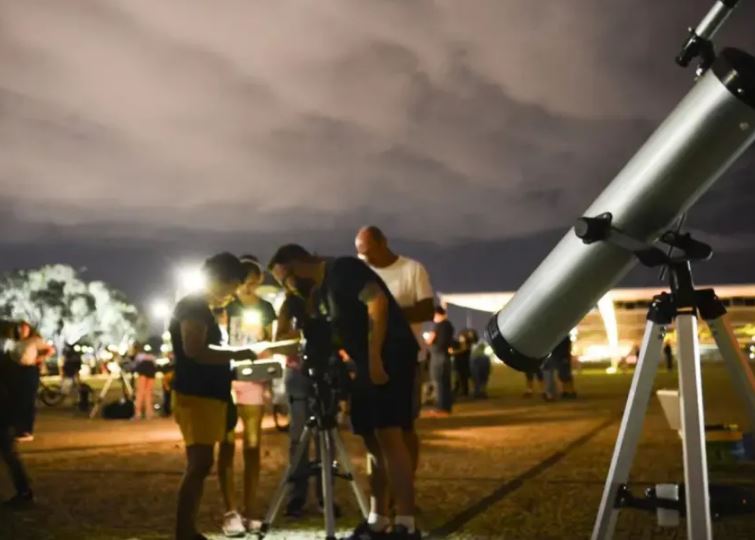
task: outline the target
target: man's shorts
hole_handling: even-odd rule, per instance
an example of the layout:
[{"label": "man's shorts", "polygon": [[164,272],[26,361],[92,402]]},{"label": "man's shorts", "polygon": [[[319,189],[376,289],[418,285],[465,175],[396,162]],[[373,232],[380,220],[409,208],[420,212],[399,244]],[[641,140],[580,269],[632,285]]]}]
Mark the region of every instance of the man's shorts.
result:
[{"label": "man's shorts", "polygon": [[368,382],[370,376],[362,371],[367,369],[367,362],[357,362],[357,382],[354,386],[351,398],[351,420],[354,433],[360,435],[367,435],[378,429],[396,427],[406,430],[412,430],[415,416],[415,400],[416,352],[408,356],[394,357],[386,362],[389,382],[384,385],[376,386]]},{"label": "man's shorts", "polygon": [[[264,414],[264,405],[245,405],[241,404],[236,406],[239,420],[241,420],[243,430],[242,434],[243,440],[243,448],[258,448],[260,444],[262,429],[262,422]],[[231,444],[235,443],[235,425],[224,436],[223,442]]]},{"label": "man's shorts", "polygon": [[174,391],[172,401],[174,417],[180,429],[186,446],[201,445],[212,445],[223,440],[226,434],[227,414],[228,403],[217,399],[182,394]]}]

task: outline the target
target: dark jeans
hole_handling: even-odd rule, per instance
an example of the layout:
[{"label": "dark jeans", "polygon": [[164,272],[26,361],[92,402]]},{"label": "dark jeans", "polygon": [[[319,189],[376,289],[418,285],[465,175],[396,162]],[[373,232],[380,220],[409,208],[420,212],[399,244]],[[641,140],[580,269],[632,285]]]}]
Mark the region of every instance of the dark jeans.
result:
[{"label": "dark jeans", "polygon": [[487,397],[487,387],[490,375],[491,367],[491,360],[486,356],[476,356],[471,358],[471,372],[474,388],[473,397],[478,398]]},{"label": "dark jeans", "polygon": [[163,416],[168,417],[172,414],[172,390],[167,390],[163,389],[163,397],[162,412]]},{"label": "dark jeans", "polygon": [[537,369],[530,371],[525,372],[526,379],[528,382],[533,381],[536,377],[539,381],[543,381],[543,373],[541,368],[537,368]]},{"label": "dark jeans", "polygon": [[453,362],[456,379],[455,378],[454,391],[454,395],[469,396],[469,379],[471,374],[470,359],[469,354],[459,355],[455,357]]},{"label": "dark jeans", "polygon": [[[289,435],[290,439],[289,452],[289,464],[293,461],[298,448],[300,438],[310,414],[308,399],[310,393],[311,381],[301,370],[288,368],[285,374],[285,383],[286,393],[289,399]],[[305,451],[305,457],[298,464],[296,469],[292,471],[295,478],[292,484],[289,503],[294,502],[304,505],[307,499],[309,480],[310,448]],[[317,494],[318,500],[322,501],[321,479],[318,475],[317,488]],[[319,457],[319,448],[316,440],[315,442],[316,453]]]},{"label": "dark jeans", "polygon": [[15,489],[18,494],[26,494],[31,491],[29,478],[26,472],[23,464],[17,451],[15,440],[15,432],[11,426],[0,424],[0,456],[7,466]]},{"label": "dark jeans", "polygon": [[40,381],[40,374],[38,366],[20,366],[16,380],[17,388],[17,410],[15,422],[16,434],[33,433],[36,414],[36,399]]},{"label": "dark jeans", "polygon": [[430,375],[434,386],[436,398],[436,407],[440,410],[450,412],[452,409],[453,400],[451,382],[451,358],[447,355],[433,353],[430,363]]},{"label": "dark jeans", "polygon": [[558,378],[562,383],[568,383],[573,381],[573,376],[572,372],[571,359],[563,359],[558,362],[557,366],[557,370]]}]

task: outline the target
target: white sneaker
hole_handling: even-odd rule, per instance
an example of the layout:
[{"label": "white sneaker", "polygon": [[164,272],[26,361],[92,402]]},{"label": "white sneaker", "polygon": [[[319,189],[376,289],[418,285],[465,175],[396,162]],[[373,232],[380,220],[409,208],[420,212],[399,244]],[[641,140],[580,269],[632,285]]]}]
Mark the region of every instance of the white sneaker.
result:
[{"label": "white sneaker", "polygon": [[16,436],[15,440],[19,442],[29,442],[34,440],[34,435],[30,433],[26,432],[28,433],[23,433]]},{"label": "white sneaker", "polygon": [[241,537],[246,536],[247,530],[239,513],[235,511],[224,513],[224,517],[222,529],[226,537]]}]

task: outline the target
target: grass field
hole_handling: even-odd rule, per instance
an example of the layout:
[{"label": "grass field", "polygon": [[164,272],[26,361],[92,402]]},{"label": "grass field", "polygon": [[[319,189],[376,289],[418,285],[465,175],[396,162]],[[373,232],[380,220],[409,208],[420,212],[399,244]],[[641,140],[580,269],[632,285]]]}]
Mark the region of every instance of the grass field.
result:
[{"label": "grass field", "polygon": [[[577,374],[578,400],[551,403],[521,397],[524,376],[499,366],[494,371],[490,400],[458,403],[453,416],[447,419],[422,418],[418,425],[424,446],[417,482],[420,527],[438,538],[568,539],[589,537],[632,374],[607,375],[595,369]],[[164,419],[147,422],[89,421],[62,410],[41,410],[37,440],[22,447],[39,496],[38,508],[18,515],[0,511],[0,539],[168,539],[172,528],[176,489],[183,465],[183,450],[173,421]],[[631,479],[637,493],[653,483],[680,481],[683,476],[680,439],[667,426],[655,397],[651,405]],[[745,423],[745,416],[721,366],[705,366],[704,375],[707,423]],[[286,464],[286,436],[268,429],[263,442],[263,473],[258,514],[264,513],[268,499]],[[685,528],[659,529],[653,515],[626,509],[620,517],[615,538],[686,539]],[[280,521],[273,538],[322,538],[320,516],[313,511],[301,522]],[[755,464],[711,465],[711,481],[755,486]],[[217,534],[222,508],[215,477],[207,482],[201,518],[202,529]],[[755,516],[742,516],[715,523],[716,538],[755,539]],[[338,526],[346,530],[358,521],[356,506],[346,485],[337,484],[337,498],[345,512]],[[347,434],[343,435],[362,479],[365,466],[360,441]],[[676,388],[676,374],[661,372],[657,381],[657,388]],[[10,494],[4,471],[0,471],[0,494]]]}]

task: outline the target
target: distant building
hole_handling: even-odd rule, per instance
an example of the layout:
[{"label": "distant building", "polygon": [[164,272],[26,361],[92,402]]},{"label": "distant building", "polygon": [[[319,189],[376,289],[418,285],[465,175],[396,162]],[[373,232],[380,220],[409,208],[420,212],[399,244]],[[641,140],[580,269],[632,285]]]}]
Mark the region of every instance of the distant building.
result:
[{"label": "distant building", "polygon": [[[630,288],[614,289],[605,294],[597,306],[588,313],[573,331],[575,342],[574,351],[583,362],[614,360],[627,356],[635,345],[640,345],[645,328],[647,311],[653,297],[664,291],[663,287],[648,288]],[[728,316],[740,344],[755,360],[755,284],[749,285],[705,285],[697,288],[713,288],[727,308]],[[482,312],[495,313],[513,297],[514,292],[482,292],[478,293],[441,294],[441,302],[449,305]],[[717,359],[717,350],[707,326],[700,323],[701,354],[704,358]],[[668,339],[675,344],[675,332],[671,328]]]}]

